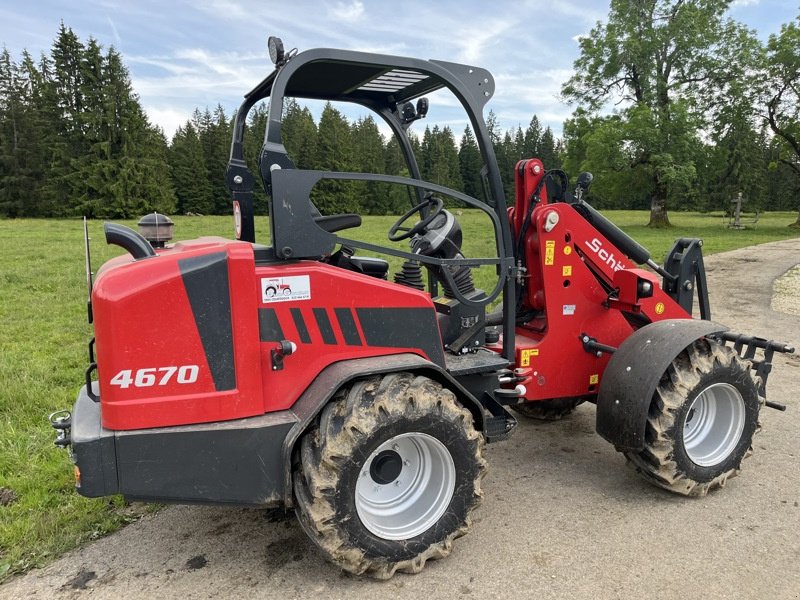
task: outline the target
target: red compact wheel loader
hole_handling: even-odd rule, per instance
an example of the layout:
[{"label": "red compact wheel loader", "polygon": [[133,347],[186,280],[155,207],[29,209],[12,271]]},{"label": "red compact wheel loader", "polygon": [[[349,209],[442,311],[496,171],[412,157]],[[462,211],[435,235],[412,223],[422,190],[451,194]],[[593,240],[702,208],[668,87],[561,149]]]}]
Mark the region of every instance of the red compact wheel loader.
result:
[{"label": "red compact wheel loader", "polygon": [[[449,553],[453,539],[469,530],[471,513],[480,502],[484,443],[506,439],[517,423],[513,414],[548,419],[563,417],[583,401],[596,404],[597,430],[653,484],[684,495],[703,495],[737,473],[756,433],[761,406],[784,407],[764,400],[773,353],[794,351],[784,344],[733,333],[711,320],[700,239],[678,239],[663,266],[583,199],[592,177],[582,173],[573,191],[565,174],[530,158],[516,164],[516,197],[508,205],[482,110],[494,93],[493,77],[485,69],[448,62],[327,49],[285,53],[275,37],[270,44],[275,69],[247,95],[236,116],[226,180],[232,195],[236,240],[206,237],[157,248],[129,228],[106,223],[105,238],[128,252],[103,264],[91,286],[89,313],[94,329],[86,380],[72,411],[51,416],[61,446],[71,446],[79,493],[91,497],[121,494],[130,500],[293,507],[304,530],[327,558],[347,571],[388,578],[396,571],[415,572]],[[408,176],[296,169],[280,135],[285,98],[349,101],[376,113],[390,127],[405,157]],[[422,179],[407,130],[428,111],[427,94],[448,89],[465,108],[482,154],[485,194],[479,199]],[[375,245],[343,235],[362,223],[359,214],[322,215],[311,200],[315,185],[330,180],[382,183],[410,190],[410,210],[390,228],[387,239],[404,245]],[[249,109],[268,98],[269,115],[257,173],[269,196],[271,245],[255,242],[253,194],[256,178],[243,159],[243,138]],[[480,210],[491,225],[496,250],[486,257],[463,255],[461,226],[444,199]],[[489,291],[476,289],[472,272],[483,265],[496,272],[497,284]],[[358,255],[357,250],[393,256],[405,261],[390,281],[386,260]],[[700,318],[692,318],[696,296]]]}]

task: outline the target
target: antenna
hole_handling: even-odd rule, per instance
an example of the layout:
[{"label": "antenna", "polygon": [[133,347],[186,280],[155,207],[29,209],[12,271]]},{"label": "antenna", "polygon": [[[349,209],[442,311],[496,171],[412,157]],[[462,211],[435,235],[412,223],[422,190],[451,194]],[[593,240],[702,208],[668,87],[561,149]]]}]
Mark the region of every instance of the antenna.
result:
[{"label": "antenna", "polygon": [[91,267],[90,242],[88,227],[88,221],[85,215],[83,218],[85,250],[85,260],[86,278],[88,293],[87,303],[88,319],[89,324],[93,322],[92,301],[93,275]]}]

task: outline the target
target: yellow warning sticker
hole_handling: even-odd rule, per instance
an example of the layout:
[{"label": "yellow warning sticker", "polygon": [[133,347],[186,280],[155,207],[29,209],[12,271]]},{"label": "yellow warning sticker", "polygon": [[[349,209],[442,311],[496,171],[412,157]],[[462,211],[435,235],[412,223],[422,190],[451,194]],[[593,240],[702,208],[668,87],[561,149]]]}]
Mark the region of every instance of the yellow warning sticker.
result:
[{"label": "yellow warning sticker", "polygon": [[570,265],[566,265],[562,267],[562,276],[567,277],[572,275],[572,266]]},{"label": "yellow warning sticker", "polygon": [[530,361],[531,357],[539,356],[539,349],[533,348],[535,349],[525,349],[521,350],[520,357],[520,365],[518,366],[525,367],[530,366]]},{"label": "yellow warning sticker", "polygon": [[598,383],[599,381],[599,374],[592,374],[589,379],[589,383],[590,385],[594,385]]},{"label": "yellow warning sticker", "polygon": [[549,266],[554,264],[555,244],[555,240],[549,240],[545,242],[545,259],[544,264]]},{"label": "yellow warning sticker", "polygon": [[569,256],[572,252],[572,247],[568,245],[565,245],[563,249],[563,254]]},{"label": "yellow warning sticker", "polygon": [[655,306],[655,313],[660,315],[664,313],[665,309],[665,307],[664,303],[660,302],[658,302]]}]

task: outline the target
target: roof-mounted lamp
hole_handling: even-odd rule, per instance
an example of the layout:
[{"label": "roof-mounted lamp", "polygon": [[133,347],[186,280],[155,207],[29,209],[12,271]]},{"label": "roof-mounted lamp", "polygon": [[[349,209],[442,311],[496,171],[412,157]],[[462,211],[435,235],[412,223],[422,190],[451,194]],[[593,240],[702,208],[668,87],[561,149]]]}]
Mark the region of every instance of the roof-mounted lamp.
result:
[{"label": "roof-mounted lamp", "polygon": [[275,36],[270,36],[268,39],[268,48],[270,60],[277,66],[281,66],[286,60],[284,47],[281,39]]}]

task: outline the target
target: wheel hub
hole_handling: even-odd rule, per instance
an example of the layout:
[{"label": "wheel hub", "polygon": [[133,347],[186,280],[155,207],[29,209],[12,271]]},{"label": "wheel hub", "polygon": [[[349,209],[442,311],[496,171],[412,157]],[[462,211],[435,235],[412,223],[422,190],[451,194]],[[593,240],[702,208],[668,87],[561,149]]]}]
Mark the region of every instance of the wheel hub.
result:
[{"label": "wheel hub", "polygon": [[454,493],[456,476],[454,461],[448,449],[440,440],[427,434],[415,432],[393,437],[382,444],[370,454],[361,469],[355,491],[355,504],[358,516],[364,526],[373,534],[383,539],[396,540],[408,539],[420,535],[432,527],[447,510]]},{"label": "wheel hub", "polygon": [[400,474],[403,466],[403,461],[399,454],[393,450],[384,450],[377,455],[372,461],[370,467],[369,472],[372,479],[376,484],[383,485],[389,484],[396,480]]},{"label": "wheel hub", "polygon": [[743,398],[738,389],[727,383],[718,383],[705,388],[695,399],[689,409],[684,423],[683,440],[685,450],[689,458],[697,465],[707,467],[719,464],[731,454],[739,443],[745,424],[745,406]]}]

